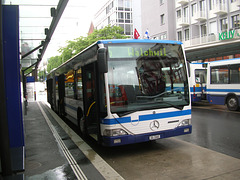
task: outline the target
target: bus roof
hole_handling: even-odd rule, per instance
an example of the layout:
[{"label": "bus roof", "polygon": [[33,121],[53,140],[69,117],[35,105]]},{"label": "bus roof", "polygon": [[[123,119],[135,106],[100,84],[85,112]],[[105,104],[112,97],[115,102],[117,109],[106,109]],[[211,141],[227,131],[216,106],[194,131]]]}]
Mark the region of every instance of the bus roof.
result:
[{"label": "bus roof", "polygon": [[101,40],[97,41],[97,44],[106,44],[121,43],[160,43],[175,44],[181,44],[183,43],[179,41],[167,40],[159,40],[155,39],[151,40],[147,39],[114,39],[110,40]]},{"label": "bus roof", "polygon": [[226,59],[214,61],[208,62],[210,65],[215,65],[213,66],[219,65],[234,64],[238,64],[240,62],[240,58],[235,58],[231,59]]}]

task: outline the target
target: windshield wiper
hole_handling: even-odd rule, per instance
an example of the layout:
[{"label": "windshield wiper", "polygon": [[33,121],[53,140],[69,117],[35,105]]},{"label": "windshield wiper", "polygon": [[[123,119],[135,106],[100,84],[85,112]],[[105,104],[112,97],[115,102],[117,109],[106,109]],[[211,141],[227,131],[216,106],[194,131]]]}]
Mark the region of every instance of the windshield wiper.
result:
[{"label": "windshield wiper", "polygon": [[170,93],[179,89],[182,89],[180,88],[174,88],[176,89],[171,89],[170,92],[168,91],[166,91],[162,93],[152,96],[136,96],[137,98],[148,99],[153,99],[159,97],[160,97],[165,94],[167,93]]}]

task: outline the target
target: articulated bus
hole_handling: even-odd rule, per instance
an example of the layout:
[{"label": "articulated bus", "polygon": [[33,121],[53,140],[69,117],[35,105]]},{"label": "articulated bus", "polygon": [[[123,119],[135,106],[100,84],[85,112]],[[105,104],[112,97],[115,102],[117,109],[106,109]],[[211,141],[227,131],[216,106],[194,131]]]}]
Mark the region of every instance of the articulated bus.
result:
[{"label": "articulated bus", "polygon": [[191,101],[194,102],[198,102],[202,100],[206,100],[206,90],[207,72],[207,63],[190,63],[190,80],[189,78],[190,85]]},{"label": "articulated bus", "polygon": [[229,110],[234,111],[239,109],[240,95],[240,58],[235,58],[237,59],[229,59],[217,61],[213,61],[208,64],[207,77],[207,100],[212,104],[224,105],[226,104]]},{"label": "articulated bus", "polygon": [[185,56],[181,42],[165,40],[136,40],[127,39],[123,40],[100,40],[90,46],[51,72],[48,76],[47,83],[48,101],[54,111],[75,123],[79,128],[82,136],[92,136],[99,143],[104,146],[115,146],[141,142],[187,134],[190,134],[192,130],[191,119],[191,111],[190,90],[188,80],[188,74]]}]

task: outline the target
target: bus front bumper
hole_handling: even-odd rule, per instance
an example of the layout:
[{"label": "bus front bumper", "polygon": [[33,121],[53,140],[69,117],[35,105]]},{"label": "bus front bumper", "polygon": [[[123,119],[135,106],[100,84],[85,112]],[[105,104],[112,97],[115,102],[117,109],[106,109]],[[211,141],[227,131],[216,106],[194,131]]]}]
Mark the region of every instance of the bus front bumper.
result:
[{"label": "bus front bumper", "polygon": [[117,146],[136,143],[145,142],[153,140],[166,138],[171,137],[188,134],[191,134],[192,130],[192,125],[187,125],[189,126],[178,127],[174,129],[163,131],[156,132],[152,133],[140,134],[132,135],[114,136],[113,137],[105,136],[102,137],[102,145],[105,146]]}]

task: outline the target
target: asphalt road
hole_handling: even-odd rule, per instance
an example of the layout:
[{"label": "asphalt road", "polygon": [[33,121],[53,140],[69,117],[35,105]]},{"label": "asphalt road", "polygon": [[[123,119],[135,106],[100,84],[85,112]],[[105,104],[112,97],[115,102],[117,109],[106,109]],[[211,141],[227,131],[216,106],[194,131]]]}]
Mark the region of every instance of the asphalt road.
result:
[{"label": "asphalt road", "polygon": [[226,106],[214,105],[210,105],[207,103],[197,103],[192,108],[192,123],[193,127],[192,134],[184,136],[178,137],[180,139],[200,146],[234,157],[240,159],[240,111],[229,111]]},{"label": "asphalt road", "polygon": [[[88,138],[87,143],[115,170],[125,179],[177,179],[191,180],[194,179],[207,179],[211,180],[220,179],[231,179],[236,180],[240,178],[240,135],[239,129],[240,125],[240,112],[229,112],[226,107],[222,106],[209,105],[205,104],[201,104],[192,107],[192,121],[193,129],[192,134],[188,135],[164,139],[159,139],[155,141],[149,142],[109,148],[100,146],[92,140]],[[75,129],[75,133],[79,130]]]}]

